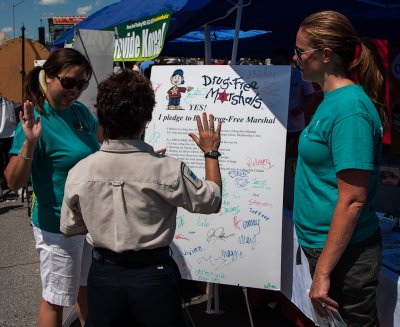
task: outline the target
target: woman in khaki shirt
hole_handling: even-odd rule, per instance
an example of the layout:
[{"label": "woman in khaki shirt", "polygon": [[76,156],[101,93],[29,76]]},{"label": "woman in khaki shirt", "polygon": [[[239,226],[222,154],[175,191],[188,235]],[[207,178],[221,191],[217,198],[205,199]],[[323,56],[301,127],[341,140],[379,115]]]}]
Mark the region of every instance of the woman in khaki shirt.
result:
[{"label": "woman in khaki shirt", "polygon": [[214,130],[214,116],[203,114],[197,121],[199,135],[189,134],[205,155],[205,180],[200,180],[182,161],[156,153],[150,145],[140,139],[147,124],[151,121],[153,108],[155,104],[154,93],[148,80],[136,72],[124,70],[111,76],[99,85],[96,105],[99,122],[103,128],[105,140],[99,151],[78,163],[70,172],[66,183],[60,230],[67,235],[87,233],[87,239],[94,247],[92,264],[88,280],[88,315],[85,327],[111,326],[183,326],[181,300],[178,269],[170,254],[169,246],[175,233],[177,208],[182,207],[191,212],[207,214],[218,212],[221,204],[221,178],[218,160],[219,153],[221,122]]}]

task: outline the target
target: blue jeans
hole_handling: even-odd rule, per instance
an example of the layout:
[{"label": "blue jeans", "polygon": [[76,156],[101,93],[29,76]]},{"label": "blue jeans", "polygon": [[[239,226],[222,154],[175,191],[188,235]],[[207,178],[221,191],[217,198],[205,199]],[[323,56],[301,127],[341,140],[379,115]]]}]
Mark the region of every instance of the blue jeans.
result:
[{"label": "blue jeans", "polygon": [[87,327],[108,327],[141,326],[161,327],[184,326],[180,287],[180,276],[177,266],[171,257],[165,260],[156,260],[161,262],[138,263],[128,263],[120,262],[116,263],[107,259],[100,260],[93,255],[93,260],[88,279],[88,314],[85,325]]},{"label": "blue jeans", "polygon": [[[358,244],[348,246],[330,276],[331,286],[330,284],[329,296],[339,304],[339,311],[342,317],[349,327],[377,327],[379,324],[376,303],[376,290],[378,282],[378,277],[381,264],[381,259],[382,247],[380,229],[376,233],[364,241]],[[317,263],[323,249],[302,247],[309,264],[311,276],[313,277]]]}]

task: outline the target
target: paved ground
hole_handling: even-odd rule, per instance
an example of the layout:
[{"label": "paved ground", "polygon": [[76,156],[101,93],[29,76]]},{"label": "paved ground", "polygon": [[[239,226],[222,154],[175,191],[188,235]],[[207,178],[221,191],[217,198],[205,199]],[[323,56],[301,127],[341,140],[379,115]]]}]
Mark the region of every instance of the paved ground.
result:
[{"label": "paved ground", "polygon": [[[34,241],[27,210],[27,203],[19,199],[0,202],[0,327],[32,327],[37,326],[36,319],[36,313],[41,291],[39,272],[38,256],[34,247]],[[225,326],[234,327],[251,326],[249,318],[245,298],[241,288],[222,285],[220,291],[220,310],[226,312],[220,315],[206,314],[207,301],[191,305],[187,307],[194,324],[193,326],[188,318],[188,326],[204,327]],[[264,303],[253,306],[254,310],[252,315],[254,326],[291,327],[295,326],[282,316],[279,310],[273,310]],[[192,282],[185,282],[184,286],[185,300],[204,294],[203,285]]]},{"label": "paved ground", "polygon": [[40,288],[38,257],[35,249],[30,222],[27,213],[27,206],[20,198],[10,202],[0,202],[0,309],[0,326],[31,327],[36,325],[36,312],[37,306],[40,296]]}]

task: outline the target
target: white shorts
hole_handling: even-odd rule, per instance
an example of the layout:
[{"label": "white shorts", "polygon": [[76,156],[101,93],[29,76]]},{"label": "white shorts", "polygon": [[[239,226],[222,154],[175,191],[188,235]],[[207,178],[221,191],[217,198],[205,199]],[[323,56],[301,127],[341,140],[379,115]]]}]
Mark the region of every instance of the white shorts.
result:
[{"label": "white shorts", "polygon": [[92,246],[87,243],[85,236],[81,235],[74,236],[67,238],[63,235],[44,231],[34,226],[33,231],[36,242],[36,248],[40,257],[40,272],[42,284],[42,295],[43,299],[52,304],[63,306],[71,306],[76,303],[79,289],[79,286],[86,286],[91,260]]}]

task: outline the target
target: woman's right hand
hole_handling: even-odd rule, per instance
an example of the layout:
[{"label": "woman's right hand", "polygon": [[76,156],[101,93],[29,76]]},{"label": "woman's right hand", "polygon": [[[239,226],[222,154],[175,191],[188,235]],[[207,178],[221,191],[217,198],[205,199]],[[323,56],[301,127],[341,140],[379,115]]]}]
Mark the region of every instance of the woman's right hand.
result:
[{"label": "woman's right hand", "polygon": [[32,103],[28,100],[24,102],[23,109],[23,113],[22,110],[19,114],[19,117],[24,134],[28,143],[36,145],[41,135],[42,129],[41,120],[39,115],[37,119],[35,119],[34,114],[34,107]]}]

